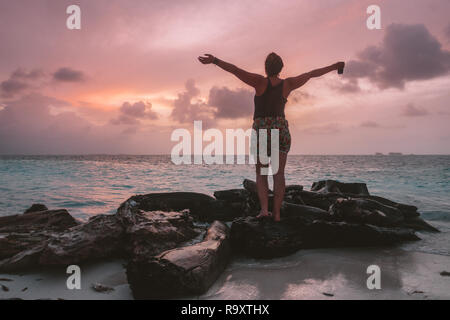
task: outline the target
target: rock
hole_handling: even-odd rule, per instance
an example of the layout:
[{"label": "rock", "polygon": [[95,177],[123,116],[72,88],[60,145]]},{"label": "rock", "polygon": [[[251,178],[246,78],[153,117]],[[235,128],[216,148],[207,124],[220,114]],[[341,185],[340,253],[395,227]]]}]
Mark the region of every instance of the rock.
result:
[{"label": "rock", "polygon": [[49,239],[39,259],[39,265],[51,266],[52,265],[61,265],[78,264],[82,262],[122,256],[124,240],[124,229],[119,220],[115,215],[97,215],[89,219],[87,223],[71,228],[69,231],[55,235]]},{"label": "rock", "polygon": [[[284,223],[287,219],[283,218],[282,222],[276,223],[270,220],[260,220],[254,217],[247,217],[235,220],[232,225],[230,233],[233,252],[247,256],[257,258],[272,258],[290,255],[302,248],[302,238],[297,224]],[[294,222],[305,223],[299,219],[293,219]]]},{"label": "rock", "polygon": [[113,289],[115,288],[110,287],[97,283],[93,284],[92,284],[91,288],[95,291],[101,293],[108,293],[115,290]]},{"label": "rock", "polygon": [[222,200],[232,202],[237,202],[248,201],[248,200],[251,195],[251,194],[248,190],[244,189],[232,189],[228,190],[216,191],[214,193],[214,197],[218,200]]},{"label": "rock", "polygon": [[380,226],[398,226],[404,221],[404,217],[401,211],[396,208],[387,206],[373,200],[365,199],[350,199],[340,198],[330,207],[329,212],[332,218],[337,221],[343,221],[355,223],[365,223]]},{"label": "rock", "polygon": [[291,254],[301,249],[318,248],[376,246],[382,246],[405,241],[420,240],[410,229],[400,228],[384,228],[371,225],[349,223],[345,222],[319,221],[306,222],[302,219],[294,218],[282,218],[282,222],[276,223],[269,221],[261,221],[252,217],[238,219],[232,223],[231,236],[232,246],[235,251],[244,255],[256,258],[270,258],[283,256]]},{"label": "rock", "polygon": [[282,203],[281,214],[282,217],[290,217],[303,218],[310,221],[320,219],[328,219],[330,214],[326,211],[319,208],[309,206],[301,205],[290,203],[286,201]]},{"label": "rock", "polygon": [[75,226],[63,232],[49,234],[47,238],[41,241],[38,241],[31,246],[9,258],[0,261],[0,270],[7,271],[14,271],[42,266],[48,266],[78,264],[82,262],[122,255],[124,239],[124,231],[116,216],[112,215],[98,215],[93,217],[86,223]]},{"label": "rock", "polygon": [[285,188],[285,192],[288,193],[293,193],[303,191],[303,186],[301,185],[287,185]]},{"label": "rock", "polygon": [[26,233],[48,231],[63,231],[79,224],[64,208],[60,210],[51,210],[35,212],[24,214],[0,217],[0,234],[9,233]]},{"label": "rock", "polygon": [[387,227],[398,227],[411,228],[415,230],[421,230],[438,232],[438,230],[430,225],[420,218],[407,214],[396,206],[395,207],[386,205],[374,200],[370,199],[357,198],[357,199],[350,198],[348,199],[340,198],[329,208],[329,213],[333,220],[338,221],[343,221],[369,224]]},{"label": "rock", "polygon": [[12,257],[20,252],[28,249],[48,239],[55,232],[61,232],[79,224],[66,210],[48,210],[18,215],[0,217],[0,260]]},{"label": "rock", "polygon": [[24,214],[33,213],[31,212],[47,211],[48,209],[45,205],[41,204],[33,204],[31,207],[26,210],[25,210]]},{"label": "rock", "polygon": [[154,193],[143,195],[137,195],[127,200],[129,202],[135,202],[138,209],[146,212],[155,211],[164,211],[168,212],[181,211],[185,209],[189,209],[190,214],[201,220],[207,219],[209,215],[214,213],[210,211],[212,204],[216,201],[214,198],[204,194],[191,192],[172,192],[168,193]]},{"label": "rock", "polygon": [[148,258],[139,262],[133,261],[127,266],[127,275],[134,297],[138,299],[170,298],[203,293],[208,289],[226,267],[231,255],[229,239],[229,230],[227,226],[221,222],[215,221],[210,227],[203,241],[190,246],[187,246],[163,252],[157,256]]},{"label": "rock", "polygon": [[147,212],[139,209],[139,204],[130,200],[121,205],[117,212],[117,217],[121,220],[125,230],[127,240],[126,249],[129,257],[133,260],[140,260],[160,253],[168,249],[172,249],[193,238],[199,235],[200,230],[193,225],[193,217],[189,214],[189,210],[184,210],[180,212],[174,212],[152,211]]},{"label": "rock", "polygon": [[215,220],[230,221],[237,217],[243,216],[249,209],[245,201],[232,202],[225,200],[219,200],[204,194],[189,192],[174,192],[170,193],[156,193],[134,196],[127,200],[128,203],[135,203],[138,209],[144,211],[158,211],[173,212],[188,209],[190,213],[196,220],[206,222],[211,222]]},{"label": "rock", "polygon": [[311,191],[322,193],[330,193],[351,194],[369,196],[369,192],[365,183],[342,183],[338,181],[332,180],[322,180],[324,181],[314,182],[311,188]]}]

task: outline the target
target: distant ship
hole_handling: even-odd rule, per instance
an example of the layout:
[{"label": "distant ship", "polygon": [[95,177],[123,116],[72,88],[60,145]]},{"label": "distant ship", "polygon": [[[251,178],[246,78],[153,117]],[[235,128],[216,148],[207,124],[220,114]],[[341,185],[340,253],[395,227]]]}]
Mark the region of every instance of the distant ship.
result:
[{"label": "distant ship", "polygon": [[374,154],[378,156],[385,155],[383,153],[377,152]]},{"label": "distant ship", "polygon": [[389,156],[402,156],[403,154],[399,152],[391,152],[390,151]]}]

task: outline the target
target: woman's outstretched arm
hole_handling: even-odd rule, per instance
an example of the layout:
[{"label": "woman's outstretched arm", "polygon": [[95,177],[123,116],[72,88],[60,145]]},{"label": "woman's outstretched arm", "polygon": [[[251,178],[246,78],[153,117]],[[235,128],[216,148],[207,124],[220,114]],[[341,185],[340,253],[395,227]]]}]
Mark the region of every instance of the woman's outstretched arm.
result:
[{"label": "woman's outstretched arm", "polygon": [[286,79],[287,84],[290,92],[302,86],[312,78],[319,77],[328,73],[335,70],[342,69],[344,68],[345,64],[344,62],[339,62],[332,65],[322,68],[313,70],[295,77],[291,77]]},{"label": "woman's outstretched arm", "polygon": [[258,74],[248,72],[232,64],[219,59],[209,54],[205,54],[205,57],[198,57],[199,61],[204,64],[211,64],[211,63],[215,64],[224,70],[231,73],[245,83],[254,88],[260,87],[264,82],[264,77]]}]

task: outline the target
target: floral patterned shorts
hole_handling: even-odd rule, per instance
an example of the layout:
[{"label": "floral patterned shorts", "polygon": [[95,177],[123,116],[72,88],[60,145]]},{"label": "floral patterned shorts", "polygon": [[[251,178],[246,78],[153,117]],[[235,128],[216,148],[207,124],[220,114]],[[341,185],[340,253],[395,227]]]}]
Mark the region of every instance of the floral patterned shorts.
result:
[{"label": "floral patterned shorts", "polygon": [[[289,130],[288,121],[284,117],[278,116],[272,117],[264,117],[255,119],[252,127],[257,133],[259,129],[267,129],[267,155],[270,156],[271,152],[271,129],[279,129],[279,151],[284,153],[288,153],[290,149],[291,143],[291,136]],[[257,151],[259,155],[259,134],[256,134],[257,140]]]}]

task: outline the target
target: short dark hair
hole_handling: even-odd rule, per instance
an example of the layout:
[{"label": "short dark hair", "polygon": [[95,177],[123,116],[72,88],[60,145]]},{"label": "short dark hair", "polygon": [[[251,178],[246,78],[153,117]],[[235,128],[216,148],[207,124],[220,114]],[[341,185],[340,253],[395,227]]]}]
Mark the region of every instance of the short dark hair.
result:
[{"label": "short dark hair", "polygon": [[266,57],[265,64],[265,69],[267,76],[274,76],[278,75],[281,71],[284,65],[282,60],[280,56],[273,52]]}]

